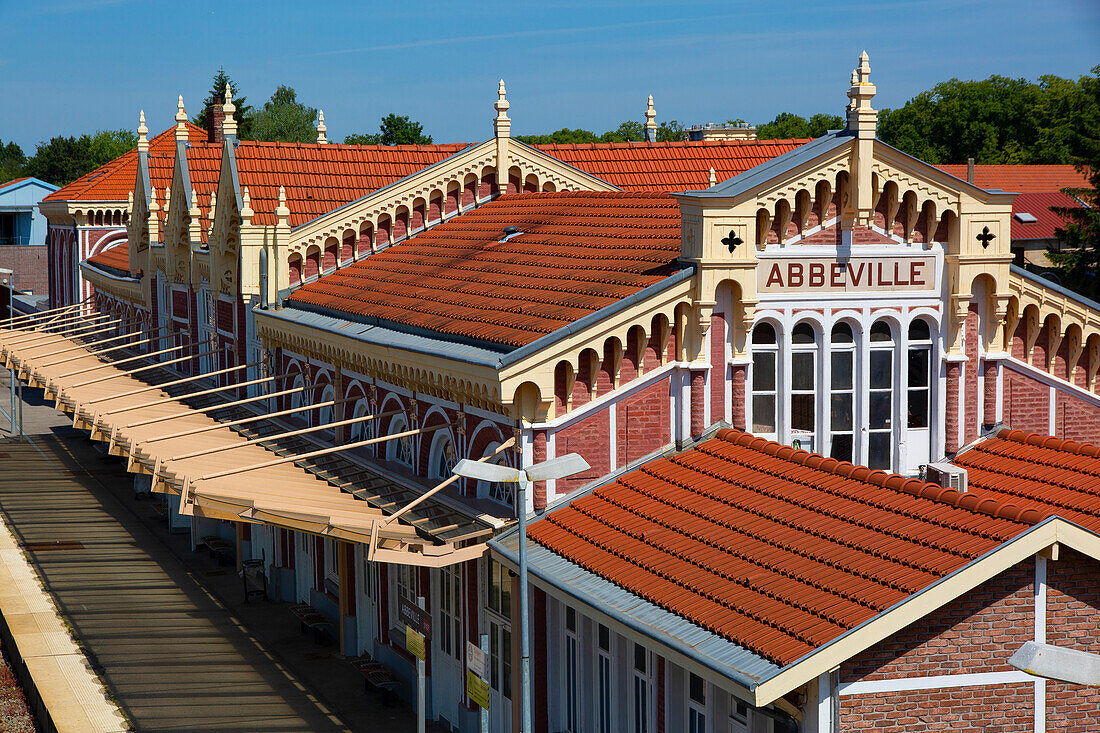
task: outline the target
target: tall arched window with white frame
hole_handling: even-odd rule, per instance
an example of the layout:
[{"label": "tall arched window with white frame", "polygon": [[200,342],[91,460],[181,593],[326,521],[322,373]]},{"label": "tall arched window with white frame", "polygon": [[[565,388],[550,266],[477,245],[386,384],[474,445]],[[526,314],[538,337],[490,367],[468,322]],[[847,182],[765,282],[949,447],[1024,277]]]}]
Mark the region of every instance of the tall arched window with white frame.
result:
[{"label": "tall arched window with white frame", "polygon": [[855,358],[856,354],[854,334],[851,326],[845,322],[838,322],[831,328],[830,343],[830,457],[843,461],[854,462],[855,452]]},{"label": "tall arched window with white frame", "polygon": [[779,356],[777,333],[773,325],[763,322],[755,325],[752,334],[752,398],[751,402],[752,418],[752,430],[754,434],[775,439],[777,432],[777,375]]},{"label": "tall arched window with white frame", "polygon": [[893,447],[896,441],[893,433],[894,351],[894,339],[889,322],[878,320],[870,328],[869,351],[869,394],[867,459],[866,464],[869,468],[891,470],[893,462]]},{"label": "tall arched window with white frame", "polygon": [[[387,460],[402,464],[408,468],[413,468],[412,436],[404,436],[386,441],[386,456]],[[408,423],[401,415],[391,421],[388,434],[392,435],[408,431]]]},{"label": "tall arched window with white frame", "polygon": [[908,329],[907,361],[906,430],[906,470],[912,472],[931,459],[931,433],[933,346],[931,327],[927,321],[919,317],[910,323]]},{"label": "tall arched window with white frame", "polygon": [[[327,385],[322,391],[317,412],[317,426],[328,425],[334,421],[334,405],[328,403],[334,402],[335,394],[332,385]],[[332,438],[332,428],[329,428],[325,433]]]},{"label": "tall arched window with white frame", "polygon": [[[486,497],[515,509],[515,492],[516,484],[512,482],[492,482],[478,481],[478,495]],[[500,465],[507,465],[506,452],[502,451],[485,462]],[[485,450],[484,455],[491,455],[500,448],[500,442],[491,442]]]},{"label": "tall arched window with white frame", "polygon": [[793,447],[812,451],[816,449],[816,437],[817,371],[818,340],[814,326],[807,322],[800,322],[791,331],[791,344],[790,421],[790,442]]},{"label": "tall arched window with white frame", "polygon": [[439,430],[433,438],[430,456],[430,468],[432,478],[442,480],[450,477],[457,462],[457,456],[454,446],[454,441],[447,430]]}]

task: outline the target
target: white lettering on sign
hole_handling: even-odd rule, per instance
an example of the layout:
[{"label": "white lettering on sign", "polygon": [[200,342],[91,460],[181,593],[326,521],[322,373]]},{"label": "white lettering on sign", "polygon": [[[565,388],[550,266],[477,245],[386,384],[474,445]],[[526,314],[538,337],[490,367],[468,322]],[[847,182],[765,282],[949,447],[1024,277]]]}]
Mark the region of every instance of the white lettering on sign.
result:
[{"label": "white lettering on sign", "polygon": [[758,292],[828,291],[839,292],[887,290],[928,290],[934,287],[935,257],[899,258],[883,257],[838,261],[831,259],[791,259],[763,261],[757,266]]}]

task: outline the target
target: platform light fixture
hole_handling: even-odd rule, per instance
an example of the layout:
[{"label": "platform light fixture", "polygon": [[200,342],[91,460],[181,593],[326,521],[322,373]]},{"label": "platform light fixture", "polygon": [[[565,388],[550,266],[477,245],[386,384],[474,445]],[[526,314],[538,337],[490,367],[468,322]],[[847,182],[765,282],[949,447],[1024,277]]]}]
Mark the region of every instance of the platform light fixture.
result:
[{"label": "platform light fixture", "polygon": [[528,606],[527,571],[526,492],[531,482],[563,478],[588,470],[590,466],[578,453],[571,453],[522,469],[465,459],[458,462],[452,471],[455,475],[471,479],[499,483],[518,483],[517,498],[519,529],[519,553],[521,637],[521,732],[528,733],[532,732],[530,669],[530,626]]}]

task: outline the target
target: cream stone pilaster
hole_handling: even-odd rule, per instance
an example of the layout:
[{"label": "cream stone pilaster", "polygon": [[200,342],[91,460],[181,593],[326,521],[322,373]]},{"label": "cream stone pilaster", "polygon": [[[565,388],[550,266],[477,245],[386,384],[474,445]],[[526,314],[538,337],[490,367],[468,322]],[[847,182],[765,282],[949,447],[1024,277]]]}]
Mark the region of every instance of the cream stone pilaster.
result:
[{"label": "cream stone pilaster", "polygon": [[851,100],[848,110],[848,130],[855,134],[856,142],[851,148],[850,181],[851,193],[842,209],[843,229],[848,230],[855,226],[869,226],[873,224],[876,193],[872,180],[872,166],[877,123],[877,111],[871,107],[871,100],[876,92],[876,86],[870,82],[870,68],[868,56],[864,50],[859,57],[859,63],[852,76],[852,84],[847,94]]},{"label": "cream stone pilaster", "polygon": [[506,98],[506,90],[504,80],[500,79],[498,89],[498,99],[494,105],[497,115],[494,121],[494,133],[496,144],[496,175],[498,188],[502,192],[506,190],[508,182],[509,159],[508,146],[510,135],[510,120],[507,114],[510,104]]}]

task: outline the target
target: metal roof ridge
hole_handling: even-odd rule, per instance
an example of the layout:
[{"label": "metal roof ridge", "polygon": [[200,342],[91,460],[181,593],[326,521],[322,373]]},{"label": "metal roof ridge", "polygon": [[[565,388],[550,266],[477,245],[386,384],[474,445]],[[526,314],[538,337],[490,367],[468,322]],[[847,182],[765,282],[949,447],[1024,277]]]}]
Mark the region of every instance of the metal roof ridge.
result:
[{"label": "metal roof ridge", "polygon": [[1100,311],[1100,302],[1092,300],[1063,286],[1045,278],[1030,272],[1024,268],[1014,264],[1010,264],[1010,273],[1017,274],[1026,279],[1041,285],[1054,291],[1094,310]]}]

